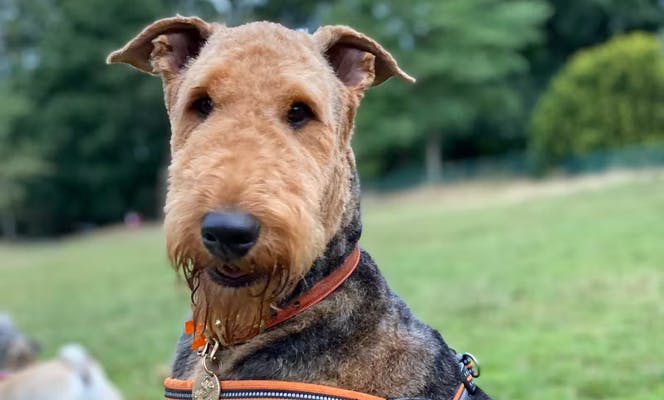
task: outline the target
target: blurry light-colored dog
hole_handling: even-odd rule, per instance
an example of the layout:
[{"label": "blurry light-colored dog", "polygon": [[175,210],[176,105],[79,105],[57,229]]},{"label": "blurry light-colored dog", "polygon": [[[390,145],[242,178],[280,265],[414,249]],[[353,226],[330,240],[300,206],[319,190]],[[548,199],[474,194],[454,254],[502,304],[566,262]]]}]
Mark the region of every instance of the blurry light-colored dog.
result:
[{"label": "blurry light-colored dog", "polygon": [[81,346],[77,344],[70,344],[62,347],[57,358],[49,361],[39,362],[9,375],[4,379],[0,381],[0,399],[5,400],[123,400],[121,394],[107,378],[103,369],[95,359]]}]

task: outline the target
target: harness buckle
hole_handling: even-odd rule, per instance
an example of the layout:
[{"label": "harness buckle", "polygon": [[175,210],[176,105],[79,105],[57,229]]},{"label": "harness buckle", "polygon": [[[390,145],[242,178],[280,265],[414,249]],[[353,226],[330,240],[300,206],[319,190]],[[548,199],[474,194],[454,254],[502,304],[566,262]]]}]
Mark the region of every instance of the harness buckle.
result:
[{"label": "harness buckle", "polygon": [[472,394],[476,391],[477,387],[473,379],[480,376],[480,365],[476,358],[470,353],[457,353],[456,356],[457,360],[459,363],[460,369],[463,379],[463,384],[468,392]]},{"label": "harness buckle", "polygon": [[474,378],[478,378],[481,373],[480,365],[477,359],[470,353],[462,353],[460,362],[463,362],[465,368],[470,370],[471,374]]}]

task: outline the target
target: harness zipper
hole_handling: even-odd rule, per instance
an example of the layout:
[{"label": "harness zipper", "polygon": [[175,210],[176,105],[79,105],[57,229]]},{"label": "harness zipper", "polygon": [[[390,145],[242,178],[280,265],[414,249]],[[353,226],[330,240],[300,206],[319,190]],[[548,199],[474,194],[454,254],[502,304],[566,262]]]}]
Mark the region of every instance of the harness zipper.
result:
[{"label": "harness zipper", "polygon": [[[220,399],[256,399],[260,398],[275,399],[313,400],[354,400],[349,398],[305,392],[278,391],[262,390],[229,390],[227,391],[223,391],[220,395]],[[181,400],[188,400],[192,399],[192,394],[188,391],[182,391],[167,389],[166,392],[166,397]]]}]

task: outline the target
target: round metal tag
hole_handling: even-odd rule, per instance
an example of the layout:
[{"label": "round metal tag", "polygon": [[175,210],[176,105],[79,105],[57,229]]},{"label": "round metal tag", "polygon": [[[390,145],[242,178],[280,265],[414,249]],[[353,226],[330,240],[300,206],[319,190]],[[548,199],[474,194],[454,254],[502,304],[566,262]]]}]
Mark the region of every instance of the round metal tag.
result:
[{"label": "round metal tag", "polygon": [[192,391],[193,396],[193,400],[219,400],[220,392],[220,385],[217,376],[210,372],[206,371],[202,371],[200,375],[195,380]]}]

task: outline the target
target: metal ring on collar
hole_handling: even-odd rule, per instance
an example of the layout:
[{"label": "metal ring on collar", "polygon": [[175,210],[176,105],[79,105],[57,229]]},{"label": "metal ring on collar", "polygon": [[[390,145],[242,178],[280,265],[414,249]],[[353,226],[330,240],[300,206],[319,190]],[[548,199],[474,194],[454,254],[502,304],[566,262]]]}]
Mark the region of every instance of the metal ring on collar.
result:
[{"label": "metal ring on collar", "polygon": [[467,353],[463,353],[463,357],[468,357],[471,361],[472,362],[471,369],[471,375],[475,378],[479,377],[481,372],[480,365],[477,359],[470,353],[465,352]]}]

